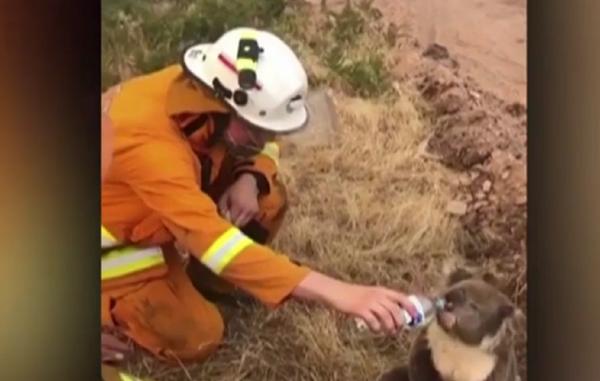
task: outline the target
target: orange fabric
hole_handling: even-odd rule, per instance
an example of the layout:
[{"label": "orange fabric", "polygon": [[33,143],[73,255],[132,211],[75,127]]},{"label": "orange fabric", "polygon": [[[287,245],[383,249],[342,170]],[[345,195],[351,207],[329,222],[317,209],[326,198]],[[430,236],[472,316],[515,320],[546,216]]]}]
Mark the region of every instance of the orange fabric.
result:
[{"label": "orange fabric", "polygon": [[[124,278],[103,282],[101,298],[101,321],[104,326],[117,326],[136,343],[166,361],[172,361],[175,357],[182,361],[191,360],[202,360],[219,346],[223,329],[223,322],[215,306],[202,297],[197,291],[216,293],[227,293],[233,291],[233,285],[211,273],[207,268],[197,262],[190,263],[191,267],[187,273],[192,275],[192,280],[186,276],[179,256],[173,252],[174,248],[170,245],[164,247],[167,255],[168,273],[165,277],[160,267]],[[260,199],[259,205],[261,209],[259,220],[262,225],[269,230],[269,241],[275,236],[284,216],[286,208],[285,188],[279,183],[269,195]],[[223,158],[216,149],[211,155],[218,168],[224,169],[215,177],[226,184],[233,180],[231,172],[226,171],[218,160]],[[140,307],[149,304],[162,306],[160,318],[149,318],[147,310]],[[189,335],[185,344],[176,344],[172,337],[180,335],[179,327],[186,327],[182,330]],[[216,183],[212,192],[217,199],[220,195],[222,188]],[[190,329],[190,324],[184,322],[189,320],[192,315],[197,325]],[[169,327],[175,327],[173,332]]]},{"label": "orange fabric", "polygon": [[[268,233],[266,240],[267,244],[271,242],[277,234],[280,228],[287,211],[287,193],[284,185],[274,179],[269,194],[259,197],[259,213],[256,220]],[[209,150],[207,156],[210,157],[213,170],[211,173],[211,185],[207,192],[216,203],[219,200],[223,193],[232,183],[235,179],[235,173],[232,169],[231,162],[234,160],[225,154],[222,146],[218,145]],[[211,292],[226,293],[232,291],[233,287],[230,283],[216,276],[200,263],[198,261],[190,263],[192,279],[197,288]]]},{"label": "orange fabric", "polygon": [[[216,206],[210,196],[200,190],[201,166],[196,156],[214,130],[210,120],[192,146],[176,122],[178,116],[228,112],[221,102],[211,97],[207,91],[190,86],[179,66],[175,65],[155,73],[139,77],[122,84],[119,92],[113,99],[109,113],[114,125],[114,152],[113,161],[102,188],[102,222],[118,239],[139,244],[169,244],[176,240],[199,259],[215,240],[232,226],[218,215]],[[310,270],[292,263],[289,259],[265,246],[253,244],[241,252],[220,274],[222,278],[254,296],[267,305],[273,307],[281,303]],[[136,274],[136,282],[145,282],[144,274]],[[263,206],[273,202],[269,197],[261,201]],[[155,273],[150,278],[158,279],[162,276]],[[267,173],[270,181],[275,177]],[[164,266],[163,277],[168,272]]]},{"label": "orange fabric", "polygon": [[174,363],[181,361],[202,360],[212,353],[220,344],[224,329],[222,318],[216,306],[205,299],[195,289],[185,271],[180,257],[172,247],[164,252],[168,267],[168,274],[165,278],[139,282],[126,287],[116,288],[102,293],[102,326],[115,326],[139,345],[161,359]]}]

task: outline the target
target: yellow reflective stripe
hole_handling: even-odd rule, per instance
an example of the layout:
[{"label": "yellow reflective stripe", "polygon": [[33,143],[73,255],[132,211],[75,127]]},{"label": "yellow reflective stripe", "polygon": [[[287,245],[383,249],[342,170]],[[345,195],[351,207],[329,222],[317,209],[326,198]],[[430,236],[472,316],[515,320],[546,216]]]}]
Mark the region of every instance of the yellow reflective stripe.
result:
[{"label": "yellow reflective stripe", "polygon": [[[236,58],[236,67],[238,71],[246,69],[255,70],[257,63],[251,59],[243,57]],[[241,39],[257,40],[256,39],[258,35],[257,30],[250,28],[245,28],[241,33]]]},{"label": "yellow reflective stripe", "polygon": [[249,238],[244,236],[234,244],[226,255],[222,259],[218,265],[215,272],[219,275],[227,265],[240,253],[249,246],[253,244],[253,241]]},{"label": "yellow reflective stripe", "polygon": [[201,262],[215,273],[220,274],[227,265],[242,251],[254,242],[235,227],[231,227],[216,240],[205,253],[201,258]]},{"label": "yellow reflective stripe", "polygon": [[106,237],[115,241],[116,241],[116,239],[102,224],[101,227],[101,234]]},{"label": "yellow reflective stripe", "polygon": [[159,246],[145,249],[133,248],[127,248],[113,251],[102,258],[101,267],[101,279],[105,280],[118,277],[153,267],[160,264],[164,263],[164,259],[162,251]]},{"label": "yellow reflective stripe", "polygon": [[236,62],[237,69],[241,71],[241,70],[248,69],[253,69],[256,65],[254,61],[252,59],[248,58],[238,58]]},{"label": "yellow reflective stripe", "polygon": [[141,379],[128,374],[124,373],[119,373],[119,375],[122,381],[144,381]]},{"label": "yellow reflective stripe", "polygon": [[103,248],[113,246],[117,244],[118,242],[114,236],[103,226],[101,224],[101,247]]},{"label": "yellow reflective stripe", "polygon": [[262,154],[268,157],[274,161],[277,167],[278,165],[279,167],[279,162],[280,152],[278,144],[274,142],[269,142],[267,143],[266,143],[261,153]]},{"label": "yellow reflective stripe", "polygon": [[248,39],[252,39],[256,38],[257,34],[258,34],[256,29],[252,28],[244,28],[241,32],[242,38]]},{"label": "yellow reflective stripe", "polygon": [[242,40],[243,39],[256,40],[258,36],[258,32],[256,29],[250,28],[246,28],[244,29],[243,29],[240,35]]}]

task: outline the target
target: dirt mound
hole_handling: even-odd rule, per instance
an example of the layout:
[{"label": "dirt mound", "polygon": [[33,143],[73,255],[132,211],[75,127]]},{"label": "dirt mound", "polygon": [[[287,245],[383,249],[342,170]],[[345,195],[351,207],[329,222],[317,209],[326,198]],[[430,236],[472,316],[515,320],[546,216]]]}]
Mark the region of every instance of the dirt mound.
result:
[{"label": "dirt mound", "polygon": [[394,73],[401,82],[410,83],[419,91],[427,105],[434,131],[423,150],[427,157],[434,157],[457,172],[456,184],[456,199],[449,204],[447,209],[450,214],[458,215],[466,233],[461,245],[464,256],[478,266],[493,267],[501,278],[505,278],[507,290],[525,310],[526,271],[527,167],[526,105],[519,102],[526,102],[526,36],[525,31],[526,9],[524,0],[483,2],[475,0],[403,0],[399,1],[375,0],[375,5],[381,9],[386,21],[397,24],[401,33],[393,53],[396,58]]},{"label": "dirt mound", "polygon": [[414,78],[416,86],[431,107],[431,116],[435,126],[435,131],[428,141],[428,152],[438,156],[442,162],[451,168],[464,173],[457,184],[466,193],[464,201],[469,206],[462,220],[470,233],[492,239],[493,243],[483,255],[504,256],[525,253],[526,177],[527,143],[525,106],[521,104],[507,103],[488,92],[483,91],[474,84],[458,76],[456,71],[449,68],[434,59],[424,63]]},{"label": "dirt mound", "polygon": [[[427,59],[419,65],[412,80],[430,107],[430,116],[434,126],[434,132],[427,142],[426,149],[428,156],[436,157],[449,167],[459,172],[455,183],[458,195],[456,200],[449,204],[449,212],[458,215],[466,233],[462,245],[462,250],[466,258],[483,267],[491,268],[505,284],[505,290],[514,300],[526,313],[526,274],[527,168],[526,106],[519,103],[508,103],[492,94],[481,89],[473,82],[462,78],[447,48],[438,45],[426,49],[423,55]],[[520,337],[519,354],[523,378],[525,367],[525,337]]]}]

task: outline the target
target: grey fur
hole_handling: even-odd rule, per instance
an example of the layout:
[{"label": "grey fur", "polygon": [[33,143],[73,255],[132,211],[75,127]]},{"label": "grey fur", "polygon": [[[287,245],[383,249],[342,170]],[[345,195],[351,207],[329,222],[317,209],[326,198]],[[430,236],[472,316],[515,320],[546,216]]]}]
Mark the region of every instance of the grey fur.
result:
[{"label": "grey fur", "polygon": [[[466,294],[467,302],[475,302],[482,309],[476,309],[482,316],[480,324],[476,329],[488,331],[482,333],[483,340],[479,341],[477,345],[470,343],[465,343],[463,339],[453,332],[449,334],[435,321],[419,333],[411,348],[407,365],[395,368],[383,375],[378,381],[518,381],[517,364],[514,347],[514,339],[512,335],[512,319],[514,315],[514,309],[507,298],[498,290],[495,284],[488,283],[481,279],[473,279],[473,276],[463,270],[459,270],[451,275],[449,279],[447,292],[461,288],[470,288]],[[452,349],[463,353],[455,356],[444,354],[444,366],[452,365],[452,359],[461,358],[459,366],[462,372],[458,379],[450,376],[444,378],[443,371],[437,368],[432,353],[432,348],[440,347],[430,343],[431,337],[435,340],[444,341],[445,348],[452,347]],[[494,324],[483,324],[492,318],[489,312],[491,308],[496,308],[498,315]],[[468,357],[471,353],[478,356],[471,361]],[[469,367],[473,367],[473,371],[469,372]]]}]

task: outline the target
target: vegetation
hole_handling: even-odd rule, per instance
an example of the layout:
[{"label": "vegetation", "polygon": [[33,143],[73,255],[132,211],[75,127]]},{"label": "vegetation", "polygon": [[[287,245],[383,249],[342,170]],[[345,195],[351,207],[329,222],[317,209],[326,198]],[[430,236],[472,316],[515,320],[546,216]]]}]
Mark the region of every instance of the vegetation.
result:
[{"label": "vegetation", "polygon": [[390,90],[390,77],[386,67],[384,52],[390,41],[389,35],[376,29],[380,15],[365,0],[355,7],[349,3],[339,14],[325,9],[318,15],[311,14],[305,3],[280,0],[232,1],[208,0],[163,0],[159,1],[119,0],[104,0],[102,12],[102,89],[137,74],[150,72],[178,62],[182,50],[190,44],[213,41],[228,29],[240,26],[251,26],[271,29],[279,34],[301,53],[302,58],[319,66],[324,66],[325,71],[311,71],[311,84],[336,84],[355,94],[365,97],[382,95]]}]

